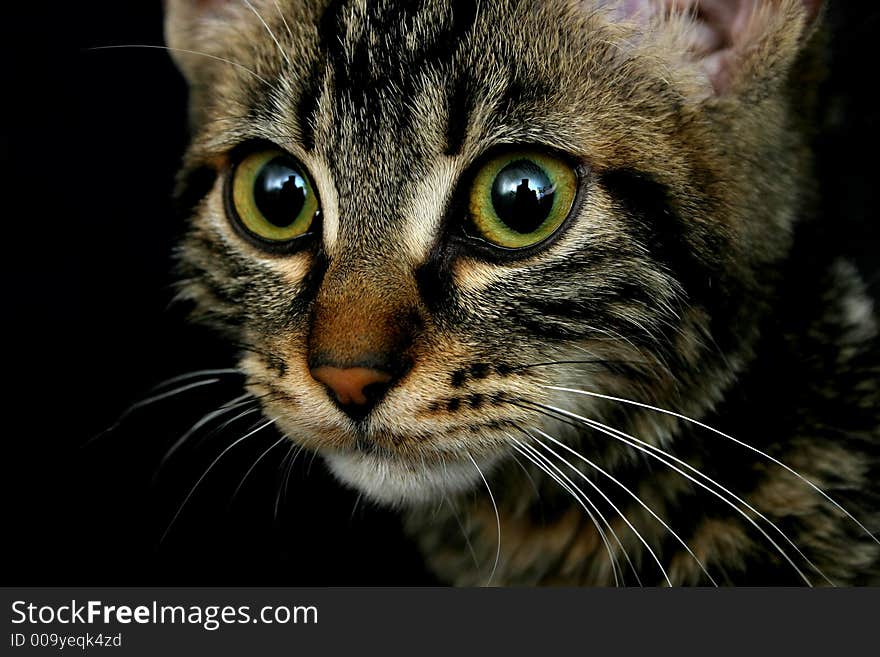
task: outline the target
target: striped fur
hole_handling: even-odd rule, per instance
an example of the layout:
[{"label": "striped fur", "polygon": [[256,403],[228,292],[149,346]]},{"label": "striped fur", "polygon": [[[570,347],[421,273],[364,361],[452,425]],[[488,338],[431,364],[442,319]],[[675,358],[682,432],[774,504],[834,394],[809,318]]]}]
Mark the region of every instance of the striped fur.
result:
[{"label": "striped fur", "polygon": [[[664,583],[655,555],[673,584],[877,583],[879,544],[816,491],[766,458],[685,421],[644,408],[549,388],[568,387],[639,401],[699,419],[785,462],[836,499],[872,531],[880,532],[878,354],[874,316],[854,269],[816,244],[810,134],[821,40],[800,1],[772,0],[761,5],[721,78],[707,75],[705,63],[687,50],[696,26],[688,14],[636,20],[595,4],[557,0],[465,2],[168,0],[168,39],[191,86],[193,136],[180,187],[192,224],[179,250],[181,298],[192,301],[194,317],[221,330],[240,346],[250,392],[268,395],[263,408],[293,440],[320,453],[339,478],[378,502],[400,506],[431,567],[450,583],[483,584],[497,549],[496,502],[502,539],[496,584],[614,584],[613,562],[588,515],[563,488],[516,451],[546,432],[615,475],[685,540],[693,555],[631,497],[579,461],[610,502],[590,492],[622,543],[612,545],[626,583]],[[515,143],[561,153],[578,163],[582,183],[571,216],[552,244],[513,260],[481,249],[460,236],[468,181],[485,154]],[[285,147],[310,169],[321,197],[323,226],[318,243],[289,256],[267,253],[240,238],[225,213],[224,188],[237,148],[252,141]],[[310,339],[359,332],[374,324],[395,335],[409,371],[365,420],[356,422],[341,413],[308,370]],[[566,414],[594,419],[669,453],[728,486],[789,537],[802,554],[762,524],[795,563],[791,563],[741,514],[669,467]],[[589,492],[593,490],[573,470],[564,470]],[[495,497],[487,497],[477,465]]]}]

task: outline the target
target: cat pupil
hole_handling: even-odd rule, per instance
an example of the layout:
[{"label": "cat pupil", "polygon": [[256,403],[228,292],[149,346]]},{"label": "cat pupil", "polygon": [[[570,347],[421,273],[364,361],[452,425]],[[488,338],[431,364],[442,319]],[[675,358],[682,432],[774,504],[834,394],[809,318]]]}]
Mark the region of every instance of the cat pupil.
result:
[{"label": "cat pupil", "polygon": [[535,163],[528,160],[517,160],[509,164],[500,171],[496,177],[491,190],[493,207],[499,218],[511,229],[521,234],[527,234],[536,231],[548,217],[553,207],[555,188],[546,171]]},{"label": "cat pupil", "polygon": [[277,158],[265,164],[254,182],[254,200],[257,207],[268,222],[275,226],[283,228],[288,226],[294,222],[302,211],[305,204],[307,191],[306,182],[301,174],[282,158]]}]

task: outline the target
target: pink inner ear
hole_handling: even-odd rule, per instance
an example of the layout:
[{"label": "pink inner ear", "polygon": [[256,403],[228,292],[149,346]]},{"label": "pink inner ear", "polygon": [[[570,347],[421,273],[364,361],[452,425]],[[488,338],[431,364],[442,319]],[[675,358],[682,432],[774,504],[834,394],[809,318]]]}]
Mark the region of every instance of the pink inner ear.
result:
[{"label": "pink inner ear", "polygon": [[598,4],[610,8],[618,18],[640,22],[649,20],[657,14],[673,12],[687,14],[693,16],[696,27],[694,49],[698,55],[706,55],[734,44],[737,37],[745,28],[749,16],[760,0],[603,0]]},{"label": "pink inner ear", "polygon": [[729,84],[736,49],[741,47],[746,39],[750,21],[761,0],[662,0],[669,9],[691,12],[695,19],[696,29],[694,33],[693,52],[694,56],[701,60],[704,69],[717,90],[722,92]]},{"label": "pink inner ear", "polygon": [[[747,48],[752,17],[762,4],[775,4],[780,0],[600,0],[599,5],[611,9],[613,15],[622,20],[633,20],[637,22],[646,22],[658,14],[674,12],[691,16],[694,21],[690,50],[693,57],[699,61],[717,90],[722,91],[727,87],[734,72],[737,51]],[[800,0],[807,11],[808,23],[816,18],[822,6],[822,0]]]},{"label": "pink inner ear", "polygon": [[[763,3],[773,3],[779,0],[596,0],[594,4],[610,9],[619,19],[646,20],[658,13],[672,11],[691,13],[700,21],[713,29],[735,35],[737,31],[744,28],[751,13]],[[811,22],[817,17],[824,0],[800,0],[807,12],[807,21]]]}]

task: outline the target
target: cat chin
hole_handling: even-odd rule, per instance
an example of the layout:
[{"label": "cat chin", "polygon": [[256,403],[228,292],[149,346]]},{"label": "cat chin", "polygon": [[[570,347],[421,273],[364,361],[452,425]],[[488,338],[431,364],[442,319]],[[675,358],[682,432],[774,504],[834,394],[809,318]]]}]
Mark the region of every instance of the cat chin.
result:
[{"label": "cat chin", "polygon": [[[377,455],[356,452],[344,453],[337,452],[323,455],[331,472],[343,483],[363,493],[365,497],[379,504],[395,507],[412,507],[437,501],[446,496],[466,491],[482,483],[481,477],[471,461],[448,462],[444,465],[418,465]],[[490,464],[479,463],[483,472],[488,472]]]}]

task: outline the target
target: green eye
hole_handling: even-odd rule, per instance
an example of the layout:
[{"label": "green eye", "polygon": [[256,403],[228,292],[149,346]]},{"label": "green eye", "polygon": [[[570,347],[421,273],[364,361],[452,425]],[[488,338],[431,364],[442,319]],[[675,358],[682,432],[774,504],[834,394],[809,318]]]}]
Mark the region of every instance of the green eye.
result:
[{"label": "green eye", "polygon": [[563,223],[572,207],[577,188],[577,175],[570,165],[556,157],[533,151],[515,151],[493,158],[482,167],[474,179],[469,205],[471,221],[481,237],[496,245],[511,249],[524,248],[540,243],[555,233]]},{"label": "green eye", "polygon": [[259,238],[274,242],[288,241],[307,233],[319,211],[319,203],[311,180],[304,167],[291,156],[278,150],[265,150],[248,155],[234,169],[232,185],[232,199],[237,219],[247,232]]}]

